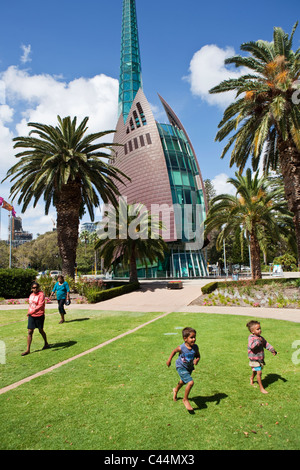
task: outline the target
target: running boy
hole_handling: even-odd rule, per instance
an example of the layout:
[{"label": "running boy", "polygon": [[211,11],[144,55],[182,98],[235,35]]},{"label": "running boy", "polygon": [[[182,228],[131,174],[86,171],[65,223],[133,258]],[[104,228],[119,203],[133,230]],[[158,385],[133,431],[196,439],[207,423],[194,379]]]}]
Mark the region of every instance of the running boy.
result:
[{"label": "running boy", "polygon": [[261,393],[267,394],[268,393],[263,387],[261,378],[262,374],[263,365],[265,365],[264,360],[264,348],[268,350],[275,356],[277,353],[271,344],[268,343],[261,335],[261,329],[260,322],[254,320],[247,323],[246,325],[251,333],[248,338],[248,350],[249,364],[252,369],[252,374],[250,378],[250,384],[253,385],[254,379],[257,373],[257,379]]},{"label": "running boy", "polygon": [[196,338],[196,331],[191,328],[187,327],[182,330],[182,334],[184,343],[179,346],[173,350],[167,362],[166,363],[169,368],[172,360],[175,354],[179,353],[179,356],[176,361],[176,369],[179,375],[180,380],[175,388],[173,388],[173,397],[174,401],[177,401],[177,393],[185,383],[186,387],[184,395],[183,402],[185,406],[188,411],[194,411],[188,400],[190,392],[194,384],[191,374],[194,369],[194,366],[197,365],[200,359],[199,347],[195,344]]}]

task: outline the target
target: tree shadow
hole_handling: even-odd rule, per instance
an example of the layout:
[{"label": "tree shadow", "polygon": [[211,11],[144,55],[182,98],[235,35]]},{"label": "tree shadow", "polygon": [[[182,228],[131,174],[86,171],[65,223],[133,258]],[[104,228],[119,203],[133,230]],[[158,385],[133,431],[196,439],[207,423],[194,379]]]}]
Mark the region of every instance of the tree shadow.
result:
[{"label": "tree shadow", "polygon": [[273,383],[279,380],[282,380],[283,382],[287,382],[287,379],[284,378],[278,374],[269,374],[264,378],[262,379],[262,383],[264,387],[265,388],[266,388]]},{"label": "tree shadow", "polygon": [[193,411],[207,408],[207,403],[212,402],[216,402],[216,405],[219,405],[221,400],[227,398],[228,396],[227,394],[223,393],[216,393],[216,394],[209,396],[200,396],[194,397],[189,400],[193,401],[196,405],[198,407],[193,409],[195,410]]}]

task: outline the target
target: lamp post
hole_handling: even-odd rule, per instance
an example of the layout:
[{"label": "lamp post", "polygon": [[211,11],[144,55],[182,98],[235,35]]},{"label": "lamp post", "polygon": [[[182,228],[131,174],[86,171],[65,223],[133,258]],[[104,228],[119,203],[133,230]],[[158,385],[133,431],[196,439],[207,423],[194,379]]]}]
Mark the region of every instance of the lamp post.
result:
[{"label": "lamp post", "polygon": [[227,272],[226,257],[225,241],[225,237],[223,240],[223,245],[224,261],[224,270],[227,278]]}]

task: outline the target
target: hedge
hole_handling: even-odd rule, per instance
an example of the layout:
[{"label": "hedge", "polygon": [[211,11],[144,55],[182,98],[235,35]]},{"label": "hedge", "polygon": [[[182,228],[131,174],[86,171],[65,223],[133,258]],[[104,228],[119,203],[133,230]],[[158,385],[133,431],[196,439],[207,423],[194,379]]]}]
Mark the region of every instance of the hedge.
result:
[{"label": "hedge", "polygon": [[263,279],[251,280],[253,279],[234,281],[215,281],[207,284],[201,288],[202,294],[208,294],[220,287],[225,288],[231,286],[256,285],[263,285],[275,283],[282,284],[289,283],[295,280],[299,285],[300,288],[300,282],[299,278],[270,278],[268,279]]},{"label": "hedge", "polygon": [[31,293],[31,284],[35,279],[38,273],[32,269],[0,269],[0,296],[6,299],[17,298],[28,298]]},{"label": "hedge", "polygon": [[103,301],[131,292],[140,288],[140,286],[139,282],[135,282],[137,283],[128,283],[124,285],[116,287],[109,289],[99,291],[91,290],[85,294],[89,303],[97,303]]}]

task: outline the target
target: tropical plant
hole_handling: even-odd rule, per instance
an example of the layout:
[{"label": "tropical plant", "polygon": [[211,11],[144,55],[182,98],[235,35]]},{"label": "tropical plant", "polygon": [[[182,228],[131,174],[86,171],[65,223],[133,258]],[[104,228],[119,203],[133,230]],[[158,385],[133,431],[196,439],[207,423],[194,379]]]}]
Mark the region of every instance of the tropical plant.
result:
[{"label": "tropical plant", "polygon": [[87,230],[82,230],[79,235],[80,240],[84,242],[85,250],[85,256],[86,254],[86,248],[88,241],[89,243],[90,232]]},{"label": "tropical plant", "polygon": [[117,205],[117,197],[120,193],[116,186],[115,181],[122,182],[126,176],[119,170],[103,160],[111,158],[104,150],[111,150],[112,145],[98,140],[115,131],[105,131],[86,135],[88,116],[77,126],[77,118],[66,117],[62,119],[58,115],[58,126],[54,127],[50,125],[29,122],[28,126],[33,128],[27,137],[17,137],[13,139],[15,143],[14,148],[21,148],[26,149],[15,156],[21,160],[8,170],[6,177],[15,182],[11,188],[11,196],[13,200],[19,194],[18,204],[22,204],[22,212],[25,212],[30,203],[35,207],[42,195],[45,202],[45,211],[47,215],[51,204],[57,209],[57,240],[62,262],[62,273],[74,277],[79,220],[87,206],[91,220],[94,220],[94,207],[99,206],[99,195],[105,203],[110,201],[113,205]]},{"label": "tropical plant", "polygon": [[225,80],[210,90],[210,93],[220,93],[232,90],[236,90],[236,100],[228,106],[219,125],[219,130],[216,136],[216,141],[221,141],[228,137],[228,142],[224,148],[221,158],[226,154],[230,147],[234,144],[231,154],[230,167],[235,163],[242,173],[250,155],[252,159],[252,165],[254,172],[258,167],[259,163],[262,159],[265,172],[271,169],[279,168],[283,175],[285,194],[289,209],[293,214],[297,240],[298,260],[300,263],[300,109],[298,96],[300,72],[300,47],[295,53],[292,49],[292,41],[298,23],[295,23],[290,37],[280,27],[274,27],[273,42],[260,40],[253,42],[246,42],[241,45],[241,50],[250,53],[250,56],[243,57],[239,55],[226,59],[225,63],[248,68],[250,73],[234,79]]},{"label": "tropical plant", "polygon": [[158,260],[163,261],[165,252],[167,251],[167,245],[162,238],[161,234],[162,226],[162,222],[148,212],[145,206],[138,204],[127,205],[124,199],[120,198],[120,203],[117,209],[109,208],[106,213],[106,217],[98,225],[97,233],[99,238],[95,245],[95,249],[99,249],[99,256],[103,258],[104,268],[109,269],[113,262],[122,260],[124,266],[129,267],[129,278],[130,282],[138,282],[137,265],[137,259],[147,267],[148,263],[152,263]]},{"label": "tropical plant", "polygon": [[273,242],[280,239],[281,234],[288,232],[292,222],[292,214],[288,211],[286,201],[284,201],[278,196],[284,191],[280,187],[274,190],[268,190],[268,179],[265,177],[259,177],[257,172],[253,176],[251,170],[247,169],[245,177],[235,172],[236,178],[230,178],[226,181],[232,184],[236,190],[236,195],[223,194],[214,198],[206,220],[206,236],[212,229],[219,229],[220,231],[216,243],[217,248],[221,249],[223,244],[223,240],[227,238],[230,233],[240,233],[241,245],[245,237],[249,242],[250,246],[252,279],[261,278],[260,256],[262,247],[267,236],[270,236]]}]

